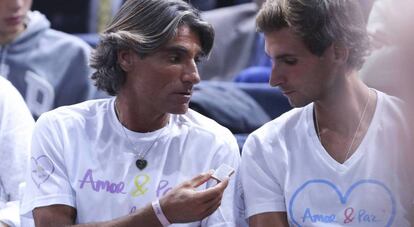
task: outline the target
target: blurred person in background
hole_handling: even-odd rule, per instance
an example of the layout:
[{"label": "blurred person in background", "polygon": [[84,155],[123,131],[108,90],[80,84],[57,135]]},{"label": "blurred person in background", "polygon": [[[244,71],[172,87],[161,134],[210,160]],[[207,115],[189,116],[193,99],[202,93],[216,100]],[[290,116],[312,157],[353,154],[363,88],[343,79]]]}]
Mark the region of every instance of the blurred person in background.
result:
[{"label": "blurred person in background", "polygon": [[20,193],[19,186],[24,180],[25,170],[29,161],[30,153],[30,144],[34,122],[31,114],[19,92],[11,85],[11,83],[2,77],[0,77],[0,165],[0,227],[9,226],[20,226],[19,209],[19,205]]},{"label": "blurred person in background", "polygon": [[254,2],[216,9],[208,11],[202,13],[202,17],[207,21],[212,24],[215,30],[216,36],[212,51],[208,59],[199,64],[199,72],[202,80],[213,80],[232,81],[242,71],[250,67],[259,66],[265,66],[270,68],[270,61],[264,51],[264,40],[261,34],[256,32],[255,23],[255,18],[258,11],[265,0],[255,0]]},{"label": "blurred person in background", "polygon": [[44,112],[63,105],[67,105],[77,103],[96,96],[96,91],[90,78],[92,71],[88,64],[88,59],[90,52],[90,48],[85,42],[74,36],[51,29],[49,21],[41,13],[29,11],[33,0],[0,0],[0,74],[5,77],[14,85],[24,98],[31,112],[36,118]]},{"label": "blurred person in background", "polygon": [[377,0],[374,4],[369,17],[367,27],[370,36],[373,50],[360,72],[360,76],[365,83],[370,86],[387,93],[401,98],[406,101],[413,102],[414,96],[412,86],[414,82],[414,28],[413,24],[414,18],[414,0],[402,0],[398,1],[386,0]]}]

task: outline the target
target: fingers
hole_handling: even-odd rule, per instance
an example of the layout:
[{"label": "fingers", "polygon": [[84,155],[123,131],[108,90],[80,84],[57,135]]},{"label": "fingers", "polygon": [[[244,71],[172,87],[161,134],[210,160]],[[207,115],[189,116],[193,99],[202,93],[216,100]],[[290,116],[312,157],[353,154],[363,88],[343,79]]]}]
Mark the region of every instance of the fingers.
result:
[{"label": "fingers", "polygon": [[197,220],[200,220],[212,214],[221,204],[222,196],[224,194],[220,194],[220,195],[210,200],[203,202],[200,205],[199,203],[199,208],[201,208],[203,209],[199,210],[197,217],[198,217]]},{"label": "fingers", "polygon": [[213,206],[218,203],[220,203],[223,196],[223,194],[222,194],[218,196],[214,198],[213,198],[210,200],[204,202],[205,207],[209,207]]},{"label": "fingers", "polygon": [[205,190],[196,192],[195,197],[201,201],[205,202],[213,199],[219,197],[221,197],[225,189],[228,186],[229,180],[228,178],[220,182],[216,185]]},{"label": "fingers", "polygon": [[195,188],[211,179],[213,172],[209,171],[209,172],[201,174],[177,187],[160,199],[160,203],[164,213],[168,217],[171,222],[189,222],[203,219],[212,213],[220,206],[223,193],[229,182],[228,178],[207,189],[199,191]]},{"label": "fingers", "polygon": [[212,206],[208,209],[207,209],[203,215],[205,217],[209,216],[213,213],[219,208],[221,204],[221,199],[220,201]]},{"label": "fingers", "polygon": [[211,177],[213,173],[213,171],[211,170],[206,173],[203,173],[197,176],[190,180],[190,182],[191,186],[195,188],[199,186],[208,181]]},{"label": "fingers", "polygon": [[216,211],[220,206],[221,205],[221,201],[222,197],[218,197],[214,199],[207,204],[206,203],[206,208],[204,212],[202,213],[202,217],[204,218],[210,215]]}]

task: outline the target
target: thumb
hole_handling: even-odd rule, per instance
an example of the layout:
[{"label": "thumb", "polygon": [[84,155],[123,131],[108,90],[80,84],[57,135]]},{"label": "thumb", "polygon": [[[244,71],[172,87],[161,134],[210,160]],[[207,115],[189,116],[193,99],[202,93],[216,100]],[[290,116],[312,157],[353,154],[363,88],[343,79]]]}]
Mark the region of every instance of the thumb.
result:
[{"label": "thumb", "polygon": [[197,176],[190,180],[190,184],[195,188],[201,185],[209,180],[214,172],[213,170],[209,170],[207,173],[203,173]]}]

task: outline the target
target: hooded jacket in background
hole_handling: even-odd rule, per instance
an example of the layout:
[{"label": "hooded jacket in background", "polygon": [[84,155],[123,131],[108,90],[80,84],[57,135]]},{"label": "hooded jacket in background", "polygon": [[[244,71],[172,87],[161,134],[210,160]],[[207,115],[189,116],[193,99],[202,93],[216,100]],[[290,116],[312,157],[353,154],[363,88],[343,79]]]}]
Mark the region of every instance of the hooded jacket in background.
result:
[{"label": "hooded jacket in background", "polygon": [[84,42],[80,39],[72,35],[57,31],[50,28],[50,22],[40,12],[28,12],[26,30],[10,43],[0,47],[0,74],[8,79],[18,90],[24,98],[32,114],[37,117],[42,113],[62,105],[67,105],[77,103],[92,98],[96,90],[90,77],[92,70],[88,65],[88,60],[91,48]]}]

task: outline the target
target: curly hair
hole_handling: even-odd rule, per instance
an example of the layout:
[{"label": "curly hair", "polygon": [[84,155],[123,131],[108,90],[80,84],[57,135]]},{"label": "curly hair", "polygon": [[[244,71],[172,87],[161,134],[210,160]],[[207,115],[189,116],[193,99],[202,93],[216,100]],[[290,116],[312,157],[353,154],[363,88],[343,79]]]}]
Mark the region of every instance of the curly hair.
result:
[{"label": "curly hair", "polygon": [[211,25],[201,19],[200,12],[182,0],[128,0],[122,7],[105,30],[100,36],[100,41],[96,48],[93,52],[91,58],[91,66],[95,71],[92,76],[98,89],[105,91],[110,95],[117,95],[120,89],[125,82],[126,78],[125,72],[121,68],[118,62],[118,52],[121,50],[133,50],[141,57],[154,53],[176,35],[178,27],[182,25],[187,25],[199,35],[203,54],[208,55],[211,50],[214,39],[214,31]]}]

